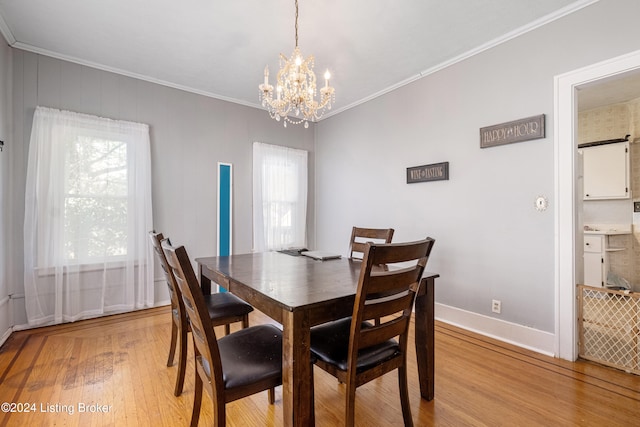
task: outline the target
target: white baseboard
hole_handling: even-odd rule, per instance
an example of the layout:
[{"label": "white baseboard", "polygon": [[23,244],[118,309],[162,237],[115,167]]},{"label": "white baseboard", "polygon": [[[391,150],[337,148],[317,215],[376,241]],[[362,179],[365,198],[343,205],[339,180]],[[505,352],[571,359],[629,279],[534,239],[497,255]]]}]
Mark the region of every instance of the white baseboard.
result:
[{"label": "white baseboard", "polygon": [[6,341],[9,337],[13,331],[12,328],[7,329],[4,333],[0,338],[0,346],[2,346]]},{"label": "white baseboard", "polygon": [[6,330],[1,332],[2,334],[0,337],[0,347],[7,340],[13,331],[11,326],[10,315],[11,311],[9,306],[10,300],[9,296],[4,296],[0,301],[0,306],[2,315],[0,319],[0,329],[6,328]]},{"label": "white baseboard", "polygon": [[495,339],[540,353],[550,356],[555,357],[554,347],[555,339],[555,334],[535,329],[453,307],[436,303],[435,306],[435,316],[436,320],[446,323]]},{"label": "white baseboard", "polygon": [[[551,333],[542,331],[524,326],[442,304],[435,303],[435,319],[467,330],[505,342],[550,356],[555,356],[554,351],[555,336]],[[0,338],[0,345],[5,342],[13,330],[15,331],[32,328],[29,324],[24,325],[16,325],[5,332]],[[154,306],[170,305],[170,301],[158,301]]]},{"label": "white baseboard", "polygon": [[[132,312],[142,310],[149,308],[154,308],[164,306],[170,305],[172,301],[168,300],[163,300],[165,301],[160,301],[155,303],[152,307],[150,307],[115,313],[105,313],[104,316],[108,316],[116,314],[120,314],[128,312]],[[13,331],[17,331],[31,329],[43,326],[43,325],[33,325],[25,324],[19,325],[13,325]],[[82,320],[88,320],[87,318]],[[45,327],[50,325],[44,325]],[[99,317],[104,317],[102,316],[96,316]]]}]

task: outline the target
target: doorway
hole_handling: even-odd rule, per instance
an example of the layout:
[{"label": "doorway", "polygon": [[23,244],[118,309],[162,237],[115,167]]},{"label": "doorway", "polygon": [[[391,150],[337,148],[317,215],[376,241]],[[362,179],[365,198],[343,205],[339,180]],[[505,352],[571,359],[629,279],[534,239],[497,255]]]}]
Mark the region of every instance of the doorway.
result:
[{"label": "doorway", "polygon": [[577,168],[576,130],[577,126],[577,91],[582,88],[628,75],[640,69],[640,50],[632,53],[583,68],[556,77],[554,82],[555,112],[554,110],[555,206],[555,277],[556,305],[555,354],[562,359],[575,361],[578,353],[577,342],[576,305],[576,257],[581,252],[576,249],[576,235],[581,232],[577,219],[578,194],[576,190]]}]

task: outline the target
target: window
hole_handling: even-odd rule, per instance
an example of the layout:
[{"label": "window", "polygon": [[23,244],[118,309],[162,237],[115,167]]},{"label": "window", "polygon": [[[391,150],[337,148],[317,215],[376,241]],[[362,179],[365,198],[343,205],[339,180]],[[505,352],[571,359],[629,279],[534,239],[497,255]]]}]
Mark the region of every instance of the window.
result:
[{"label": "window", "polygon": [[306,245],[307,170],[307,151],[255,142],[253,149],[253,194],[254,226],[254,250],[259,251],[276,250],[293,247],[302,247]]},{"label": "window", "polygon": [[127,255],[128,219],[128,182],[127,143],[123,141],[96,138],[86,135],[81,135],[65,143],[64,176],[64,253],[65,259],[86,262],[104,257],[117,259]]},{"label": "window", "polygon": [[29,323],[34,325],[76,320],[115,311],[121,311],[153,305],[153,276],[152,253],[149,247],[147,233],[152,229],[150,155],[149,128],[144,124],[112,120],[78,113],[38,107],[34,115],[29,151],[25,205],[25,299]]}]

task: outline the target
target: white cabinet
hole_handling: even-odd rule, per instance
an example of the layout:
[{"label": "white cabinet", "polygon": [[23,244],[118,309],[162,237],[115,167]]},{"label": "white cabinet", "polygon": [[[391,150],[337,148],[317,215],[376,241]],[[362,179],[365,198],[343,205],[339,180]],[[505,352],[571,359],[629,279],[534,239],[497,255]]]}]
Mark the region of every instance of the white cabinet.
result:
[{"label": "white cabinet", "polygon": [[585,231],[583,252],[584,284],[590,286],[601,287],[605,286],[609,269],[609,253],[627,250],[623,247],[611,247],[609,244],[609,235],[630,234],[630,227],[620,226],[613,229],[598,231]]},{"label": "white cabinet", "polygon": [[604,249],[605,247],[605,235],[584,235],[584,284],[591,286],[602,286],[606,280],[606,273],[608,270],[608,255]]},{"label": "white cabinet", "polygon": [[590,146],[581,148],[583,160],[583,200],[616,199],[630,198],[629,176],[629,142],[625,141],[601,145]]}]

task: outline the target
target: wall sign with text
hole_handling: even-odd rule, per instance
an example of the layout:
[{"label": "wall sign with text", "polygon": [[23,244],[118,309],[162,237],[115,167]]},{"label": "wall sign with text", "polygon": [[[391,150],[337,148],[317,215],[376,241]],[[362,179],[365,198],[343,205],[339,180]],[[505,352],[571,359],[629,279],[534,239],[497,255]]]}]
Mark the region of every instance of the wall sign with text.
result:
[{"label": "wall sign with text", "polygon": [[443,162],[434,164],[412,167],[407,168],[407,184],[412,183],[434,181],[445,180],[449,180],[449,162]]},{"label": "wall sign with text", "polygon": [[540,115],[526,118],[488,127],[480,128],[480,147],[485,148],[519,142],[536,139],[545,138],[545,114]]}]

